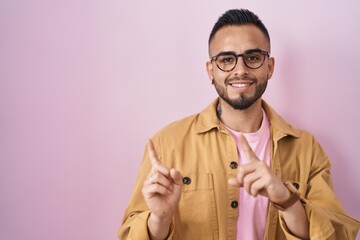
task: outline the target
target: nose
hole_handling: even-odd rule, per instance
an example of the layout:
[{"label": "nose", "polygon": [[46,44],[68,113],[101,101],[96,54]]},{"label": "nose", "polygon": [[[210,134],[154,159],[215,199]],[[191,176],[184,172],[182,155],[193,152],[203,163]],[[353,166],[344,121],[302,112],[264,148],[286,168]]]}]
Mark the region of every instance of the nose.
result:
[{"label": "nose", "polygon": [[233,71],[235,75],[239,75],[248,74],[249,73],[249,69],[245,64],[243,59],[242,56],[239,56],[237,59],[237,63],[234,69],[233,70]]}]

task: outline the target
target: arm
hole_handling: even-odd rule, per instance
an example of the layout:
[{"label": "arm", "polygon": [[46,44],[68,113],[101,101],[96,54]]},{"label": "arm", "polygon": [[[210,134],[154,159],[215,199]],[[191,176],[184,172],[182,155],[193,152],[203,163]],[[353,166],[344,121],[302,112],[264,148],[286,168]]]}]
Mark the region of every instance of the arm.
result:
[{"label": "arm", "polygon": [[[328,158],[321,147],[311,135],[308,135],[305,139],[308,144],[305,145],[309,154],[308,158],[311,159],[311,164],[308,170],[308,177],[306,180],[307,185],[304,185],[301,191],[302,195],[301,200],[302,204],[305,209],[309,224],[309,231],[310,239],[355,239],[359,228],[359,222],[346,214],[335,194],[332,183],[330,171],[331,166]],[[280,212],[280,224],[287,239],[297,239],[292,235],[290,230],[287,225],[288,223],[284,221],[284,212]]]},{"label": "arm", "polygon": [[[327,158],[318,158],[322,160],[316,163],[315,164],[311,177],[308,184],[308,191],[302,200],[305,204],[304,205],[310,224],[309,232],[311,237],[319,236],[321,232],[325,239],[355,239],[360,226],[360,222],[348,216],[345,212],[334,192],[332,182],[330,171],[330,162]],[[326,156],[324,152],[321,156]]]}]

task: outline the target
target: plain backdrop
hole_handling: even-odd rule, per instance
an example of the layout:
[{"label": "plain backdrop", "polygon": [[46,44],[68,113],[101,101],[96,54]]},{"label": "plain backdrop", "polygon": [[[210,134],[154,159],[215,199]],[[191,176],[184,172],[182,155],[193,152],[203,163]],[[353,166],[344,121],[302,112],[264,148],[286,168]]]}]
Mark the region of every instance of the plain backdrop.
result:
[{"label": "plain backdrop", "polygon": [[154,0],[150,1],[92,0],[0,0],[0,240],[61,240],[95,240],[116,239],[116,232],[121,223],[124,211],[132,190],[145,147],[145,141],[161,128],[171,122],[202,110],[217,96],[206,75],[207,45],[208,36],[218,17],[229,8],[248,8],[258,14],[269,30],[272,42],[271,54],[276,60],[276,68],[264,98],[288,121],[297,127],[312,132],[329,155],[333,165],[332,171],[335,190],[346,211],[354,218],[360,219],[360,161],[359,157],[360,115],[360,69],[359,65],[360,41],[360,2],[356,0],[338,1],[294,1],[278,0],[270,1]]}]

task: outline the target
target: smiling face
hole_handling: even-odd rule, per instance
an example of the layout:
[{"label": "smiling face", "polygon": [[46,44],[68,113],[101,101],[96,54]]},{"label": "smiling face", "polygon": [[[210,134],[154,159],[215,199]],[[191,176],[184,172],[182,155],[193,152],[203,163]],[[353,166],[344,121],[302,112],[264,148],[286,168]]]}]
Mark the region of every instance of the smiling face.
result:
[{"label": "smiling face", "polygon": [[[252,69],[246,66],[242,58],[239,58],[236,66],[232,71],[226,72],[219,69],[215,61],[211,61],[207,62],[207,70],[210,80],[213,80],[215,88],[218,93],[220,98],[235,109],[243,110],[248,108],[253,105],[256,101],[260,101],[261,97],[266,89],[267,83],[271,77],[274,69],[274,59],[266,56],[263,65],[256,69]],[[233,52],[237,54],[241,54],[247,51],[256,49],[266,51],[270,51],[269,42],[261,31],[255,25],[250,24],[238,25],[226,26],[218,30],[210,43],[209,48],[210,57],[223,52]]]}]

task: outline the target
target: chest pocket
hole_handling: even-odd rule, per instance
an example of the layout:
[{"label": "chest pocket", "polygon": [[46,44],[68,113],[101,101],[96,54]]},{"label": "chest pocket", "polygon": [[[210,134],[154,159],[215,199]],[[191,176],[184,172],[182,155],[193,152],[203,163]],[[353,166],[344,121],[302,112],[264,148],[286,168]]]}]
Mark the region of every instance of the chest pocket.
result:
[{"label": "chest pocket", "polygon": [[178,207],[177,214],[175,214],[175,226],[174,239],[198,240],[199,239],[218,239],[218,231],[217,214],[214,189],[213,176],[210,172],[206,174],[194,174],[184,175],[183,180],[183,192]]}]

